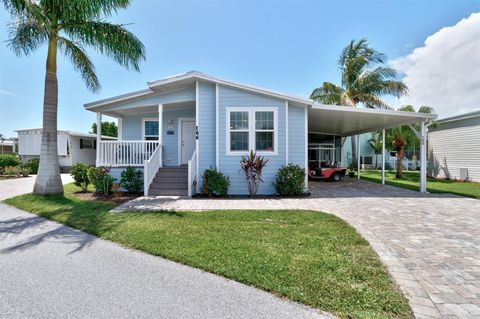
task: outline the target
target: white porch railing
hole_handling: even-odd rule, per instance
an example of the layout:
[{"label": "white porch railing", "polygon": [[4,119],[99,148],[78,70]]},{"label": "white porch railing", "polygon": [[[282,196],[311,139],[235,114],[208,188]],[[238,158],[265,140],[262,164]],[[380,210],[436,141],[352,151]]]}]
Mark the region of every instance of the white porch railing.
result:
[{"label": "white porch railing", "polygon": [[158,147],[159,143],[158,141],[129,141],[123,140],[121,141],[101,141],[97,147],[97,166],[108,166],[112,167],[127,166],[143,166],[145,161],[151,158],[153,154]]},{"label": "white porch railing", "polygon": [[160,144],[154,151],[151,155],[149,159],[144,161],[144,195],[148,196],[149,194],[149,188],[158,171],[159,167],[161,167],[161,162],[160,160],[162,156],[162,148]]},{"label": "white porch railing", "polygon": [[192,155],[191,159],[188,162],[188,197],[192,196],[193,193],[197,183],[196,177],[197,173],[197,154],[196,150],[195,150]]}]

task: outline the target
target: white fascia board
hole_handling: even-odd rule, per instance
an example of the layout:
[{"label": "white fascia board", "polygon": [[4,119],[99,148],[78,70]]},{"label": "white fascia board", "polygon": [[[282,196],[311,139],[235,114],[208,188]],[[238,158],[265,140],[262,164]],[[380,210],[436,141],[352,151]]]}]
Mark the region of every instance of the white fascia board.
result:
[{"label": "white fascia board", "polygon": [[129,93],[121,95],[106,99],[96,101],[84,104],[84,108],[88,110],[91,110],[96,108],[114,103],[116,103],[135,98],[140,97],[154,93],[151,89],[144,89],[146,90],[142,90]]},{"label": "white fascia board", "polygon": [[337,112],[349,112],[354,113],[375,114],[379,115],[400,116],[405,116],[413,118],[426,119],[435,119],[439,116],[434,113],[430,114],[428,113],[408,112],[391,110],[379,109],[362,108],[347,106],[328,105],[320,104],[313,104],[311,109],[324,110],[329,110]]}]

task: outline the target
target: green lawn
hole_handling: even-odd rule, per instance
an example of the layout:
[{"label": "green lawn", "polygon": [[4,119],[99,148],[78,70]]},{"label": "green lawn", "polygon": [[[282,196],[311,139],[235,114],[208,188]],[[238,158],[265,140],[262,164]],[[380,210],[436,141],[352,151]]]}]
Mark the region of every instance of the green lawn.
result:
[{"label": "green lawn", "polygon": [[[433,193],[448,193],[480,199],[480,183],[455,181],[451,180],[428,178],[427,181],[427,191]],[[386,179],[386,184],[403,188],[415,190],[419,190],[420,173],[416,171],[404,171],[402,175],[402,179],[397,179],[395,176],[395,171],[386,171],[385,175]],[[381,171],[377,170],[360,171],[361,178],[367,180],[380,183],[381,181]]]},{"label": "green lawn", "polygon": [[384,266],[365,240],[347,223],[332,215],[309,211],[234,211],[192,212],[107,213],[113,204],[82,200],[71,194],[78,189],[71,184],[65,187],[65,196],[36,196],[29,194],[7,199],[6,203],[106,239],[120,243],[125,246],[141,250],[230,278],[335,314],[342,318],[412,318],[411,312],[406,299],[392,282]]}]

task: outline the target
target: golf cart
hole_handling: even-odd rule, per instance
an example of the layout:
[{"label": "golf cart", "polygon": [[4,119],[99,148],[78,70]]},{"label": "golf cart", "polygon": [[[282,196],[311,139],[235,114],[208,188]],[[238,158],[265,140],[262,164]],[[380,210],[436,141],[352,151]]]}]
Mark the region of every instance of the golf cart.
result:
[{"label": "golf cart", "polygon": [[342,177],[344,177],[346,173],[346,168],[341,168],[337,162],[332,163],[328,162],[322,162],[317,165],[309,166],[309,170],[308,175],[309,175],[309,179],[314,180],[330,180],[336,182],[340,181]]}]

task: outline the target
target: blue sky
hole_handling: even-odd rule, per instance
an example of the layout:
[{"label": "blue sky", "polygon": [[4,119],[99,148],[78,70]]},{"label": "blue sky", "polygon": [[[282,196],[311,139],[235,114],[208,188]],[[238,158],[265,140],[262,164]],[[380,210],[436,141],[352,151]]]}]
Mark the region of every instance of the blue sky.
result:
[{"label": "blue sky", "polygon": [[[399,1],[235,1],[173,1],[135,0],[129,9],[122,11],[110,19],[118,23],[132,23],[127,27],[138,36],[146,46],[147,60],[142,64],[140,73],[125,70],[108,59],[88,50],[95,63],[102,86],[100,94],[93,94],[88,91],[79,76],[64,59],[60,58],[58,69],[59,89],[59,107],[58,128],[87,132],[95,119],[94,114],[84,110],[83,103],[145,88],[148,81],[192,70],[196,70],[226,79],[307,97],[314,88],[324,81],[338,82],[339,76],[336,63],[341,50],[352,39],[367,38],[376,49],[387,54],[391,60],[407,56],[416,48],[423,46],[426,38],[446,26],[450,26],[480,10],[480,2],[471,0],[442,1],[438,0],[424,1],[403,0]],[[6,45],[8,34],[6,27],[9,17],[3,8],[0,13],[0,133],[13,137],[15,129],[42,126],[43,81],[46,50],[45,46],[29,57],[17,57]]]}]

